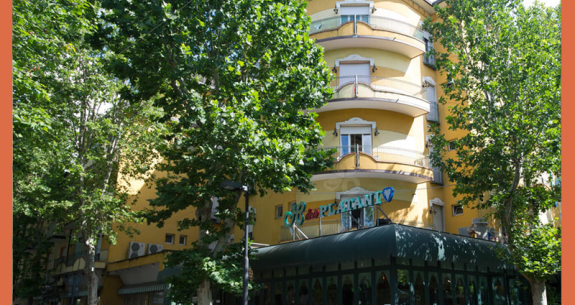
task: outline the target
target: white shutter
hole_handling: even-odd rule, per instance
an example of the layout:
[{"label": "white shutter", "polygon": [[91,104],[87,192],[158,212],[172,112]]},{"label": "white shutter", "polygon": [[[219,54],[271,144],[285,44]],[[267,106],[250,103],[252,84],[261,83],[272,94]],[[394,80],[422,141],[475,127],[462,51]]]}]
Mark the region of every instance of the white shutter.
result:
[{"label": "white shutter", "polygon": [[372,144],[371,133],[367,133],[369,134],[363,134],[362,137],[362,152],[372,155]]},{"label": "white shutter", "polygon": [[339,14],[344,15],[369,15],[370,13],[369,7],[370,6],[367,5],[363,6],[342,6],[340,7],[341,13]]},{"label": "white shutter", "polygon": [[427,88],[426,93],[426,97],[428,101],[433,102],[437,102],[435,86],[429,85]]},{"label": "white shutter", "polygon": [[369,63],[359,63],[355,64],[340,64],[340,71],[339,73],[340,77],[343,76],[353,76],[357,75],[364,76],[369,76],[371,75]]},{"label": "white shutter", "polygon": [[371,134],[372,130],[372,127],[370,126],[342,126],[340,129],[340,133],[343,134]]}]

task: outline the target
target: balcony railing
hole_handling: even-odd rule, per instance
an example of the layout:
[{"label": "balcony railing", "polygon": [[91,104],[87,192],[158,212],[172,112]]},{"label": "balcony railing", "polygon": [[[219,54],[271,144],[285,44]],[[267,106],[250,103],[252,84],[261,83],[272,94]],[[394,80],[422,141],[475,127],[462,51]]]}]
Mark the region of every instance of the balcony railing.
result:
[{"label": "balcony railing", "polygon": [[368,85],[375,91],[389,92],[394,93],[408,95],[422,99],[426,99],[426,90],[420,85],[406,81],[390,78],[376,76],[360,75],[351,75],[347,76],[340,76],[335,78],[330,84],[335,92],[348,85],[355,85],[356,96],[357,94],[357,86],[360,84]]},{"label": "balcony railing", "polygon": [[368,145],[355,145],[353,146],[322,147],[322,149],[326,151],[334,149],[336,151],[333,155],[334,159],[338,161],[345,156],[352,153],[356,154],[356,166],[359,167],[359,153],[364,153],[370,155],[377,161],[401,163],[425,167],[430,168],[430,162],[428,156],[422,153],[407,149],[395,147],[386,147],[388,146],[375,147]]},{"label": "balcony railing", "polygon": [[[53,268],[56,268],[62,264],[64,264],[68,267],[73,266],[76,261],[80,258],[82,258],[86,259],[87,255],[87,251],[81,251],[59,258],[53,260]],[[108,257],[108,250],[101,250],[101,252],[95,255],[95,261],[107,261]]]},{"label": "balcony railing", "polygon": [[394,32],[419,39],[419,40],[423,40],[423,34],[422,30],[408,23],[390,18],[379,16],[357,15],[347,15],[345,16],[340,16],[327,18],[313,21],[310,26],[310,35],[323,31],[339,29],[338,28],[342,25],[348,22],[353,22],[354,26],[354,33],[357,33],[357,23],[360,22],[367,24],[373,29]]}]

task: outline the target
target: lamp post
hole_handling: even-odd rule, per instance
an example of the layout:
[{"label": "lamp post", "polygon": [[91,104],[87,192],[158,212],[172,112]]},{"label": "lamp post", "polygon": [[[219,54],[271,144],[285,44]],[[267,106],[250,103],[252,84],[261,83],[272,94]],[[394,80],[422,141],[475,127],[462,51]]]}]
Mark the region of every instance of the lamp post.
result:
[{"label": "lamp post", "polygon": [[240,183],[228,180],[225,181],[219,186],[223,189],[229,191],[240,191],[244,192],[245,200],[245,212],[244,235],[244,252],[243,293],[243,300],[242,304],[247,305],[248,303],[248,281],[249,273],[248,242],[248,232],[249,210],[249,187]]}]

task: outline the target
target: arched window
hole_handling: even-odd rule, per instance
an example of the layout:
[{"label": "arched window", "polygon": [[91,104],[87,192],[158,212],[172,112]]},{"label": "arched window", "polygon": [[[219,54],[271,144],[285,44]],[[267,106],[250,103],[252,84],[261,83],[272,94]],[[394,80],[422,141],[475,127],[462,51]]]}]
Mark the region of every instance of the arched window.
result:
[{"label": "arched window", "polygon": [[328,277],[327,282],[327,304],[330,305],[337,305],[338,303],[338,294],[337,277],[333,276],[332,277]]},{"label": "arched window", "polygon": [[342,300],[343,304],[353,304],[354,302],[354,290],[353,275],[344,275],[342,281],[343,284],[342,289]]},{"label": "arched window", "polygon": [[414,289],[415,305],[424,305],[426,304],[425,295],[425,287],[422,275],[420,272],[416,272],[416,276],[414,284]]},{"label": "arched window", "polygon": [[451,283],[451,279],[450,275],[444,275],[443,288],[443,300],[444,305],[453,305],[453,293]]},{"label": "arched window", "polygon": [[295,286],[293,281],[289,281],[287,284],[286,295],[286,304],[290,305],[295,304]]},{"label": "arched window", "polygon": [[314,280],[313,289],[313,304],[316,305],[322,305],[323,303],[323,292],[322,285],[320,279],[316,279]]},{"label": "arched window", "polygon": [[437,277],[435,274],[431,274],[430,277],[429,291],[430,295],[430,304],[433,305],[439,305],[439,292],[440,294],[438,279],[437,281]]},{"label": "arched window", "polygon": [[371,273],[363,273],[359,275],[359,300],[360,304],[365,305],[371,305],[372,303]]},{"label": "arched window", "polygon": [[459,305],[466,305],[465,302],[465,289],[462,278],[458,278],[456,284],[455,293],[456,291],[456,304]]},{"label": "arched window", "polygon": [[307,280],[302,280],[300,285],[299,292],[299,304],[302,305],[308,305],[309,303],[309,293],[307,285]]},{"label": "arched window", "polygon": [[377,305],[391,304],[390,283],[389,285],[388,276],[386,276],[386,272],[381,272],[377,278],[378,279],[377,284]]}]

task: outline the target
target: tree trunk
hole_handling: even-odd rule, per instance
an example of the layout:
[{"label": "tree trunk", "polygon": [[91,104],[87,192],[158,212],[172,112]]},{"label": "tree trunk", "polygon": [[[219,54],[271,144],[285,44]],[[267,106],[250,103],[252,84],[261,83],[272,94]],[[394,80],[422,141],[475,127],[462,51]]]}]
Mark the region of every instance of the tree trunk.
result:
[{"label": "tree trunk", "polygon": [[528,279],[530,283],[532,294],[533,305],[547,305],[546,287],[545,282],[546,281],[540,281],[536,279],[532,278],[528,278]]},{"label": "tree trunk", "polygon": [[198,303],[198,305],[212,305],[212,295],[210,287],[210,281],[206,280],[204,280],[200,285],[197,291]]},{"label": "tree trunk", "polygon": [[98,287],[98,278],[95,271],[95,246],[93,245],[92,238],[86,238],[85,244],[87,253],[86,254],[86,261],[84,270],[87,280],[87,305],[98,305],[98,299],[97,295]]}]

